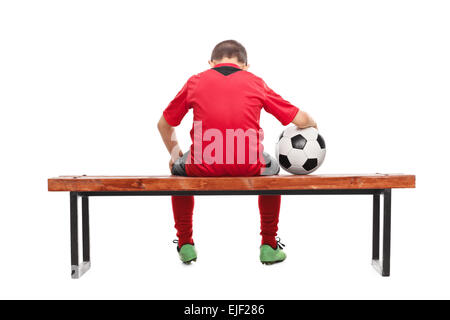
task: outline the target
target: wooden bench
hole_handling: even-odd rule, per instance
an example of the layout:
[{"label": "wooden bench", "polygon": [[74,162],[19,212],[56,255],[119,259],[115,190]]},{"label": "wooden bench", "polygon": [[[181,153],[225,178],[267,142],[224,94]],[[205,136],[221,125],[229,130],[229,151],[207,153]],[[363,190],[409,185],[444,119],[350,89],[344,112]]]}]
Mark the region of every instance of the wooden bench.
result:
[{"label": "wooden bench", "polygon": [[[48,190],[70,192],[70,218],[72,278],[80,278],[90,267],[89,208],[89,197],[96,196],[145,196],[196,195],[324,195],[373,195],[373,238],[372,257],[373,265],[382,276],[390,276],[391,205],[391,189],[398,188],[415,188],[415,176],[399,174],[374,174],[372,175],[313,175],[297,176],[293,175],[283,176],[233,177],[189,177],[167,176],[63,176],[48,179]],[[82,237],[82,262],[79,258],[78,220],[78,201],[81,197]],[[380,199],[383,195],[383,221],[382,258],[380,254]]]}]

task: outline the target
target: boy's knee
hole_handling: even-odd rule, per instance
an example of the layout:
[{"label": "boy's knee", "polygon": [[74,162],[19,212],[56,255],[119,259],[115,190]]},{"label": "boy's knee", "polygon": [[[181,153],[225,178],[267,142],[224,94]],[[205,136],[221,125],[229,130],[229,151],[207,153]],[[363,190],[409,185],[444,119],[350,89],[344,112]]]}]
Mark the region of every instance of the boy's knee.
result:
[{"label": "boy's knee", "polygon": [[270,175],[278,175],[280,171],[280,167],[276,159],[269,155],[268,153],[264,152],[263,153],[264,160],[265,162],[265,166],[262,171],[261,175],[267,176]]},{"label": "boy's knee", "polygon": [[188,153],[185,153],[182,157],[178,158],[174,163],[172,167],[172,172],[170,172],[174,175],[181,176],[187,176],[186,170],[185,169],[185,165]]}]

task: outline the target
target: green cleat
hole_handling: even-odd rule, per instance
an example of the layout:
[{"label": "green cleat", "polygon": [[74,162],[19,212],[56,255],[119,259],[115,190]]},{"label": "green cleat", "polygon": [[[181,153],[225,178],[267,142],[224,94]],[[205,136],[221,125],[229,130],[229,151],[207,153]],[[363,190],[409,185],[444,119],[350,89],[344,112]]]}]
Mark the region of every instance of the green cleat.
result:
[{"label": "green cleat", "polygon": [[185,264],[192,264],[190,263],[197,260],[197,253],[194,246],[190,244],[186,244],[179,248],[177,246],[177,250],[179,254],[180,260]]},{"label": "green cleat", "polygon": [[270,265],[273,264],[281,262],[285,260],[287,256],[283,251],[282,248],[283,248],[280,242],[275,250],[271,246],[267,245],[262,245],[260,248],[260,260],[262,264]]}]

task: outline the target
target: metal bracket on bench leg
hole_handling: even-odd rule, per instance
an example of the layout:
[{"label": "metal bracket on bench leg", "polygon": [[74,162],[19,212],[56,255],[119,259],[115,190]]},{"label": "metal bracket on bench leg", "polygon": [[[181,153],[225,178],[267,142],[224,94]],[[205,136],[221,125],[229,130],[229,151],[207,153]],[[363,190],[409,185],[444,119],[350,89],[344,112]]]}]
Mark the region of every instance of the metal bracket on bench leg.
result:
[{"label": "metal bracket on bench leg", "polygon": [[89,198],[85,195],[82,196],[82,241],[83,261],[79,263],[79,248],[78,225],[78,196],[77,192],[70,192],[70,220],[71,242],[71,275],[73,279],[78,279],[90,269],[91,264],[90,259],[89,216]]},{"label": "metal bracket on bench leg", "polygon": [[373,199],[373,242],[372,265],[383,277],[390,277],[391,238],[391,189],[386,189],[382,191],[383,197],[383,236],[382,249],[383,251],[382,260],[380,260],[380,194],[374,194]]}]

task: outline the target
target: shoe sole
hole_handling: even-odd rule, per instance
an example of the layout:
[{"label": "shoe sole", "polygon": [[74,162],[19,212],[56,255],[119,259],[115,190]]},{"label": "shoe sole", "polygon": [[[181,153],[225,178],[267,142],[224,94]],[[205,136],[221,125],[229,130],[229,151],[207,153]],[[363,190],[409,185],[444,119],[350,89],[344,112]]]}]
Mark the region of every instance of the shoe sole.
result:
[{"label": "shoe sole", "polygon": [[284,260],[272,261],[262,261],[260,262],[264,265],[271,265],[280,263],[285,261],[287,259],[282,259]]},{"label": "shoe sole", "polygon": [[183,262],[182,260],[182,263],[186,265],[190,265],[192,262],[196,262],[197,260],[197,258],[193,259],[189,261]]}]

